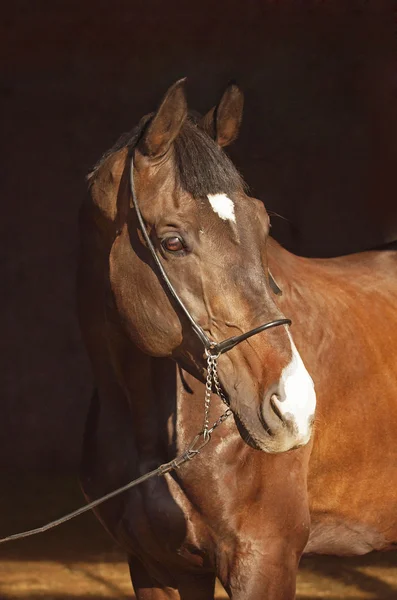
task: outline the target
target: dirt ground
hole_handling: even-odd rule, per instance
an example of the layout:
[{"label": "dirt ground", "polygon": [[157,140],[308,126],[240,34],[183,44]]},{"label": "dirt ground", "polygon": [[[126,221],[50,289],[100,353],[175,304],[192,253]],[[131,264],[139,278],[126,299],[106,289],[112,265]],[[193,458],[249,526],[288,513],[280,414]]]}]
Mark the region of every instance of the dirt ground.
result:
[{"label": "dirt ground", "polygon": [[[129,600],[133,597],[127,566],[123,556],[92,515],[88,514],[47,533],[0,547],[0,600],[11,599],[77,600],[110,599]],[[383,554],[373,554],[358,558],[310,557],[303,559],[298,578],[298,600],[312,600],[322,598],[328,600],[346,599],[353,600],[370,599],[374,600],[397,599],[397,551]],[[75,479],[37,476],[22,477],[14,474],[2,476],[3,486],[0,501],[0,536],[43,524],[82,504],[82,498]],[[224,591],[218,585],[217,598],[226,598]]]}]

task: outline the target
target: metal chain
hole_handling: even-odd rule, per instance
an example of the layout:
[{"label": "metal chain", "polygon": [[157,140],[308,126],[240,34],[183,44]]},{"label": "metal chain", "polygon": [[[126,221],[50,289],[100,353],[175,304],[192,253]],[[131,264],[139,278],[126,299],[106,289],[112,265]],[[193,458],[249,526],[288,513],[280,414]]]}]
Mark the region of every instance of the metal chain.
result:
[{"label": "metal chain", "polygon": [[[210,349],[206,349],[207,363],[207,370],[204,409],[204,413],[203,436],[205,441],[209,440],[210,436],[214,429],[226,419],[232,412],[220,384],[217,369],[217,361],[219,357],[219,354],[212,354]],[[211,399],[211,395],[213,392],[213,385],[215,388],[215,392],[221,399],[228,408],[225,412],[214,424],[211,429],[209,426],[209,420]]]},{"label": "metal chain", "polygon": [[[220,425],[232,414],[232,411],[229,407],[214,423],[210,429],[208,431],[208,438],[210,439],[212,432]],[[204,432],[203,435],[204,437]]]},{"label": "metal chain", "polygon": [[229,403],[225,396],[220,384],[218,376],[217,367],[217,360],[215,360],[213,364],[213,378],[215,389],[217,394],[221,399],[225,405],[229,408]]},{"label": "metal chain", "polygon": [[214,364],[217,358],[216,355],[212,355],[208,350],[206,350],[207,360],[207,371],[205,391],[204,408],[204,415],[203,430],[204,440],[207,440],[209,436],[209,419],[211,399],[212,390],[213,376]]}]

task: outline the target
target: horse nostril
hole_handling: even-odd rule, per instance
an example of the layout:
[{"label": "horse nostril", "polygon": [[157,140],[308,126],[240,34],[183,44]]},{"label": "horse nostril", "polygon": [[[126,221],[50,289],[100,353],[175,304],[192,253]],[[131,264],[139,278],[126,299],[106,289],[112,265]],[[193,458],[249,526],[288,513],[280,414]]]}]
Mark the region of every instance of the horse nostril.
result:
[{"label": "horse nostril", "polygon": [[279,420],[279,423],[291,431],[295,429],[295,425],[294,416],[289,411],[285,409],[284,400],[279,394],[273,393],[270,398],[270,402],[269,402],[272,412],[276,415]]},{"label": "horse nostril", "polygon": [[273,411],[276,415],[281,421],[284,421],[284,418],[279,407],[277,403],[280,403],[279,396],[275,393],[271,395],[270,400],[270,404]]},{"label": "horse nostril", "polygon": [[277,404],[277,399],[279,398],[277,385],[268,390],[262,402],[260,412],[260,416],[262,424],[269,435],[273,435],[274,434],[283,427],[284,421],[282,412]]}]

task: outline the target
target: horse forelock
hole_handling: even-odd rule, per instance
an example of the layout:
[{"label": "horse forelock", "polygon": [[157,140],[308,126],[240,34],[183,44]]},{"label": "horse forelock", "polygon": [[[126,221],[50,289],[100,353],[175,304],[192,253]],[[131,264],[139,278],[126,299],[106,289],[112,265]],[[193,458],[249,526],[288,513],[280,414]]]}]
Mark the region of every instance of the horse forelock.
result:
[{"label": "horse forelock", "polygon": [[243,179],[229,158],[210,136],[201,129],[192,119],[188,119],[182,128],[174,143],[176,173],[180,187],[196,198],[206,197],[210,194],[225,194],[230,195],[245,188]]},{"label": "horse forelock", "polygon": [[[223,194],[230,195],[238,191],[245,190],[246,186],[240,174],[232,162],[224,152],[209,135],[200,128],[195,114],[191,113],[183,125],[173,144],[175,172],[176,181],[182,189],[196,198],[201,198],[216,194]],[[106,163],[108,158],[124,148],[132,149],[136,147],[153,114],[150,114],[143,118],[139,124],[131,131],[123,134],[111,148],[103,154],[87,177],[90,187],[99,171]]]}]

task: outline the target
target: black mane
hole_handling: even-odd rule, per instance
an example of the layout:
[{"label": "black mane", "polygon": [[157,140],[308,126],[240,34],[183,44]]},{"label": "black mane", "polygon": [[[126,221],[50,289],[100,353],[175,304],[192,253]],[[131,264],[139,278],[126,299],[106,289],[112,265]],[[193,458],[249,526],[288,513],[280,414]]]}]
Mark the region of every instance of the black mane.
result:
[{"label": "black mane", "polygon": [[[244,188],[243,179],[229,158],[209,136],[197,125],[194,117],[190,116],[185,122],[173,145],[178,182],[183,189],[197,198],[204,197],[209,194],[224,193],[228,195]],[[152,116],[152,114],[140,121],[142,122],[130,132],[123,134],[113,146],[100,159],[88,177],[91,183],[99,169],[104,164],[108,157],[125,147],[134,148],[137,144]]]}]

